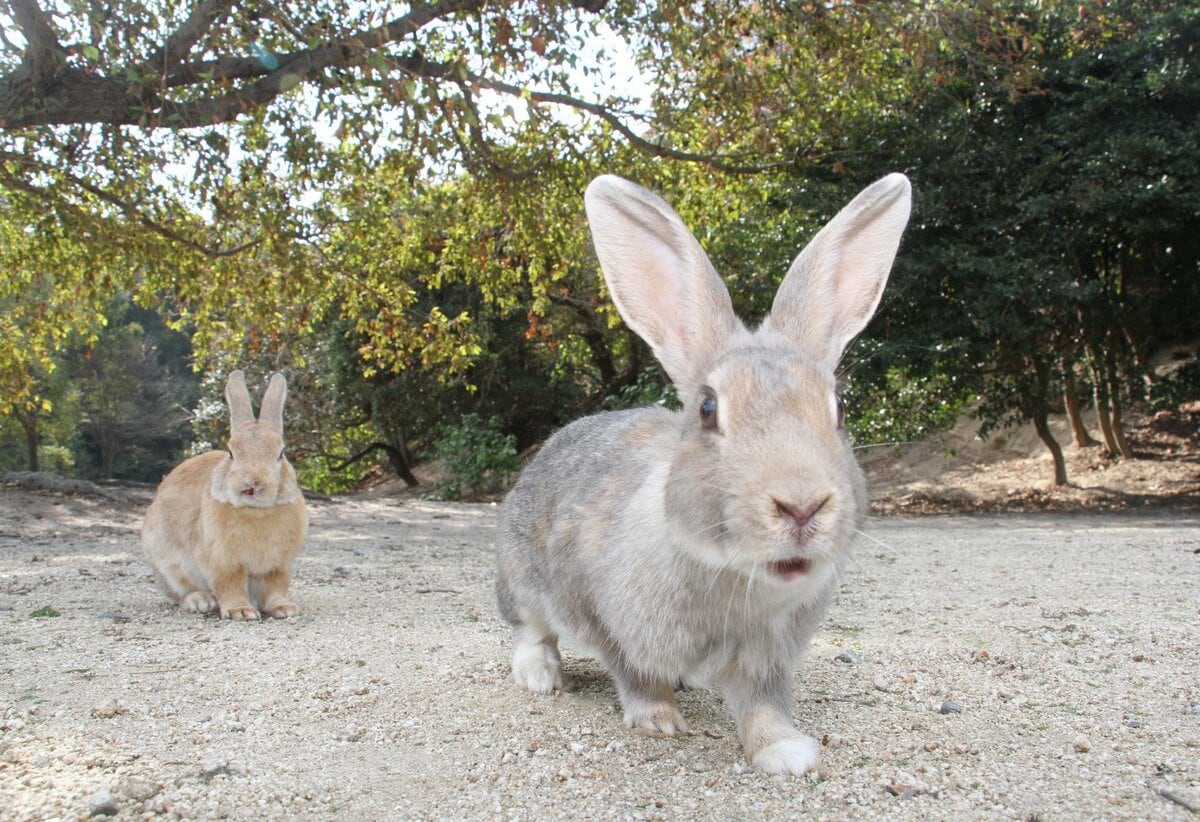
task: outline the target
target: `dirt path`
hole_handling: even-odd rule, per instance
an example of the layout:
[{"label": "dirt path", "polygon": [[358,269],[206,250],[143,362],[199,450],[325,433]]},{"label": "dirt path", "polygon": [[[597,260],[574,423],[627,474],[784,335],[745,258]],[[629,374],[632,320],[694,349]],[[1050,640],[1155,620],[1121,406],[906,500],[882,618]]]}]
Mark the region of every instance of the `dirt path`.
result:
[{"label": "dirt path", "polygon": [[[164,813],[195,818],[755,818],[1071,818],[1190,819],[1200,797],[1200,519],[1173,516],[1032,516],[874,520],[840,598],[797,678],[797,722],[825,742],[820,778],[786,779],[759,774],[744,767],[730,718],[712,692],[684,693],[681,706],[697,735],[674,741],[631,736],[621,725],[612,685],[593,661],[565,652],[577,689],[554,698],[535,698],[508,682],[508,637],[491,604],[493,506],[365,500],[314,505],[312,534],[293,593],[305,612],[295,621],[235,624],[173,612],[158,594],[135,549],[141,506],[0,488],[0,818],[86,818],[94,809],[130,818]],[[859,661],[836,661],[847,650]]]}]

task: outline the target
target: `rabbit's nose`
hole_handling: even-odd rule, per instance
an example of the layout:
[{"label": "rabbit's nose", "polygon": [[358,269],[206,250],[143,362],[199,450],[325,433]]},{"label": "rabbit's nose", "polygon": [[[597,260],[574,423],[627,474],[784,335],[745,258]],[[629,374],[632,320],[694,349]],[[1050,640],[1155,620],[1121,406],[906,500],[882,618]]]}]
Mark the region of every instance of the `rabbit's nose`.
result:
[{"label": "rabbit's nose", "polygon": [[774,498],[777,513],[783,518],[789,521],[799,530],[803,530],[824,506],[828,500],[828,496],[813,504],[803,505],[789,504]]}]

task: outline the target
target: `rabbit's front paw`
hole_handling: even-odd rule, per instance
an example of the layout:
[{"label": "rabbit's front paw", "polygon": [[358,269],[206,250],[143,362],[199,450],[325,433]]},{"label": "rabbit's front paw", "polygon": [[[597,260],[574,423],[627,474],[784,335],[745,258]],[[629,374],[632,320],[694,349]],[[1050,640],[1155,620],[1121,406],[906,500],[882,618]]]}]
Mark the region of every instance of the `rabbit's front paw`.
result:
[{"label": "rabbit's front paw", "polygon": [[210,613],[217,610],[218,604],[216,599],[211,593],[200,591],[193,591],[185,595],[180,602],[180,607],[184,610],[189,612],[205,614]]},{"label": "rabbit's front paw", "polygon": [[259,611],[247,602],[245,603],[237,603],[230,606],[221,605],[221,614],[222,618],[237,621],[258,621],[261,617]]},{"label": "rabbit's front paw", "polygon": [[654,737],[673,737],[689,734],[687,723],[674,705],[661,704],[649,704],[625,711],[625,724],[637,733]]},{"label": "rabbit's front paw", "polygon": [[562,689],[564,684],[559,662],[545,655],[531,653],[514,655],[512,677],[516,683],[538,694],[547,695]]},{"label": "rabbit's front paw", "polygon": [[810,737],[801,735],[776,742],[759,751],[752,759],[752,765],[766,773],[800,775],[814,768],[819,761],[819,747],[817,741]]}]

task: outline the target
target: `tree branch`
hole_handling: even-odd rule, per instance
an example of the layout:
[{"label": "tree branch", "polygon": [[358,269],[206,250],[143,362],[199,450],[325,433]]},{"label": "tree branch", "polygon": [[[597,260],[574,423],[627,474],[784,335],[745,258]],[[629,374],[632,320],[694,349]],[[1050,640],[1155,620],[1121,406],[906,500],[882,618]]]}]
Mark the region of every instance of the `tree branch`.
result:
[{"label": "tree branch", "polygon": [[332,464],[328,466],[330,471],[339,472],[362,460],[374,452],[382,450],[391,456],[395,454],[396,450],[393,446],[380,442],[374,442],[354,455],[347,458],[336,465]]},{"label": "tree branch", "polygon": [[[240,115],[267,104],[281,93],[294,87],[316,73],[329,68],[352,65],[370,50],[404,39],[432,21],[454,13],[479,10],[488,0],[442,0],[412,9],[409,13],[384,25],[360,31],[331,43],[315,48],[278,56],[279,66],[271,71],[259,61],[242,59],[227,62],[226,66],[242,77],[260,77],[248,85],[227,94],[207,100],[179,105],[165,104],[161,115],[149,124],[187,128],[231,121]],[[224,73],[213,77],[229,77],[234,75]],[[198,76],[193,68],[191,75]],[[167,78],[170,85],[174,78]]]},{"label": "tree branch", "polygon": [[153,51],[144,63],[146,68],[162,77],[166,76],[167,72],[185,58],[199,39],[204,36],[216,21],[226,16],[234,4],[234,0],[206,0],[197,6],[177,30],[168,37],[163,45]]},{"label": "tree branch", "polygon": [[65,54],[48,18],[36,2],[29,0],[8,0],[12,15],[27,43],[21,64],[9,75],[0,79],[0,127],[4,127],[8,118],[5,113],[22,111],[40,96],[41,89],[51,83]]},{"label": "tree branch", "polygon": [[728,173],[750,174],[792,166],[793,162],[785,161],[746,165],[719,156],[680,151],[643,138],[626,125],[613,110],[603,105],[586,101],[565,94],[530,90],[499,81],[473,76],[469,79],[481,87],[516,96],[526,96],[530,101],[564,106],[587,112],[603,120],[635,146],[650,155],[690,162],[701,163]]},{"label": "tree branch", "polygon": [[28,43],[27,57],[32,52],[54,53],[63,51],[61,46],[47,16],[36,2],[29,0],[8,0],[14,19]]},{"label": "tree branch", "polygon": [[[262,235],[233,247],[215,248],[204,245],[165,226],[140,212],[135,205],[97,186],[59,169],[51,169],[40,163],[18,154],[0,151],[0,159],[19,163],[28,168],[55,173],[77,187],[118,208],[125,216],[167,240],[178,243],[210,258],[230,257],[261,244],[266,240]],[[11,188],[23,191],[45,202],[55,203],[64,202],[63,198],[41,187],[6,172],[0,170],[0,182]],[[95,218],[73,204],[66,203],[77,215],[90,220]]]}]

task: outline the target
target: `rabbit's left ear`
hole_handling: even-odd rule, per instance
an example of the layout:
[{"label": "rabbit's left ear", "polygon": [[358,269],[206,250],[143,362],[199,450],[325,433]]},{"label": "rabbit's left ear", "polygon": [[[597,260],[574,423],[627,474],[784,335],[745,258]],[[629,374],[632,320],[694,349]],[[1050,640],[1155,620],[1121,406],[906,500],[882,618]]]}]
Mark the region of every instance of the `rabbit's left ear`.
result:
[{"label": "rabbit's left ear", "polygon": [[833,370],[849,342],[858,335],[875,314],[911,209],[911,186],[904,174],[892,173],[866,188],[835,216],[798,255],[781,284],[764,327],[787,336],[807,354]]},{"label": "rabbit's left ear", "polygon": [[281,435],[283,431],[283,409],[287,394],[286,380],[282,373],[275,373],[271,378],[263,397],[258,420]]}]

